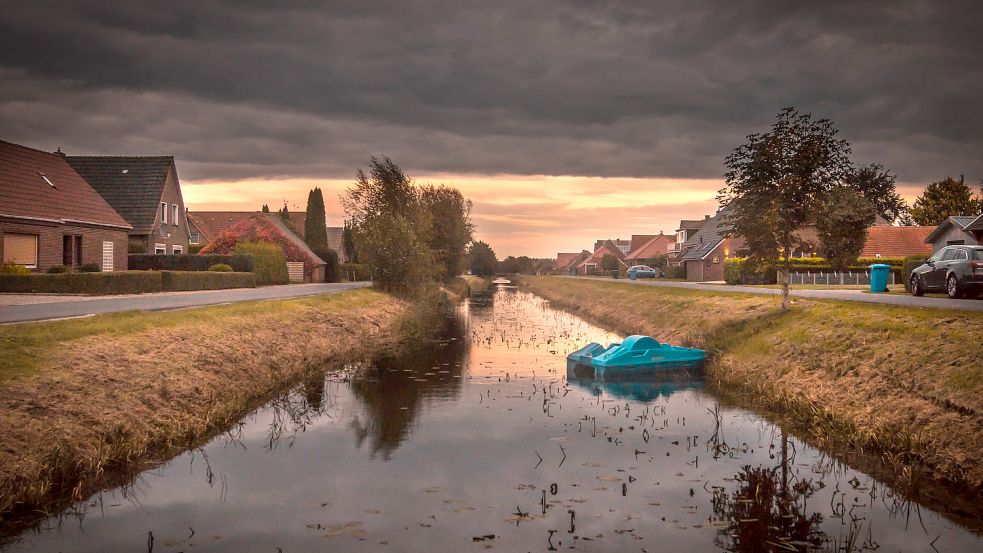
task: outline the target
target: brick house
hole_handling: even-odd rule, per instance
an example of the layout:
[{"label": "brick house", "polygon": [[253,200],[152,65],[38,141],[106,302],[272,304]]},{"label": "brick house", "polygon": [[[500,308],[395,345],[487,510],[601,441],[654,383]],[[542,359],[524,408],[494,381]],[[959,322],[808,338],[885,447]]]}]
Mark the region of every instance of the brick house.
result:
[{"label": "brick house", "polygon": [[681,220],[678,228],[675,233],[675,241],[672,248],[669,252],[669,265],[677,266],[682,264],[681,257],[685,252],[688,246],[686,246],[687,241],[694,236],[711,216],[707,215],[704,220]]},{"label": "brick house", "polygon": [[637,235],[632,237],[632,250],[626,255],[625,260],[628,265],[638,264],[644,260],[652,259],[661,256],[667,256],[672,252],[676,241],[674,236],[666,235],[660,232],[660,235]]},{"label": "brick house", "polygon": [[294,263],[303,265],[297,270],[302,270],[297,279],[307,282],[325,282],[326,263],[313,252],[299,235],[292,231],[277,213],[269,213],[253,212],[216,236],[211,237],[210,241],[200,252],[204,254],[212,253],[227,254],[233,253],[237,244],[243,241],[258,241],[278,244],[283,250],[289,267]]},{"label": "brick house", "polygon": [[590,252],[586,250],[583,250],[579,253],[558,253],[555,270],[559,274],[577,274],[578,270],[578,265],[585,259],[591,256]]},{"label": "brick house", "polygon": [[189,231],[180,184],[173,156],[65,156],[66,161],[133,227],[129,234],[130,248],[135,252],[176,254],[189,252]]},{"label": "brick house", "polygon": [[132,227],[58,154],[46,152],[0,140],[0,260],[22,265],[34,272],[44,272],[56,265],[78,266],[95,262],[103,271],[121,271],[127,269],[127,236]]},{"label": "brick house", "polygon": [[682,253],[677,257],[677,262],[684,265],[687,280],[696,282],[719,281],[724,280],[724,260],[735,255],[739,245],[732,239],[727,237],[733,227],[727,222],[726,210],[720,210],[712,217],[706,217],[699,229],[685,242],[681,246]]},{"label": "brick house", "polygon": [[[584,259],[576,266],[578,275],[587,275],[593,272],[602,270],[602,262],[605,255],[612,255],[618,260],[619,269],[625,269],[627,266],[624,261],[625,255],[622,250],[621,245],[612,240],[607,240],[603,241],[598,241],[594,252]],[[622,240],[618,242],[629,242]]]},{"label": "brick house", "polygon": [[[190,244],[195,245],[206,245],[217,236],[229,228],[254,214],[263,212],[235,211],[188,211],[188,218],[190,233]],[[327,238],[329,247],[338,253],[340,263],[348,262],[344,253],[343,242],[343,227],[326,227]],[[289,212],[290,225],[301,239],[305,239],[306,212]],[[279,217],[279,213],[268,213],[265,215]]]}]

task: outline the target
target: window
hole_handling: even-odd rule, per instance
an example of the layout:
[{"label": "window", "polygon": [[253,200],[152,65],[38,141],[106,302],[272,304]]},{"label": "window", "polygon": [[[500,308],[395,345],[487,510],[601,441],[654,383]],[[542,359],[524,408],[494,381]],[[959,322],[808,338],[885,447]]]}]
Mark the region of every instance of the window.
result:
[{"label": "window", "polygon": [[82,236],[65,235],[63,238],[63,265],[82,265]]},{"label": "window", "polygon": [[165,202],[161,202],[161,210],[160,216],[161,220],[161,224],[167,224],[168,220],[167,219],[167,203]]},{"label": "window", "polygon": [[946,250],[942,258],[942,261],[949,261],[957,259],[959,253],[957,249],[951,248]]},{"label": "window", "polygon": [[25,234],[5,233],[3,236],[3,262],[19,264],[29,268],[36,268],[38,255],[38,235]]},{"label": "window", "polygon": [[983,249],[977,249],[973,250],[973,259],[979,261],[983,261]]},{"label": "window", "polygon": [[179,206],[176,204],[172,204],[172,215],[173,215],[172,219],[171,224],[178,226],[179,224]]},{"label": "window", "polygon": [[111,272],[114,270],[114,245],[112,241],[102,241],[102,271]]},{"label": "window", "polygon": [[962,250],[958,250],[958,254],[956,258],[958,260],[967,260],[968,258],[968,254],[966,251]]},{"label": "window", "polygon": [[190,231],[189,235],[189,239],[190,243],[195,245],[199,244],[200,237],[198,232],[196,231]]},{"label": "window", "polygon": [[928,261],[933,262],[935,262],[940,261],[947,250],[946,249],[942,249],[937,252],[930,257]]},{"label": "window", "polygon": [[173,245],[172,248],[172,253],[175,254],[182,254],[183,252],[183,246],[179,245]]},{"label": "window", "polygon": [[961,239],[957,240],[948,240],[945,245],[964,245],[965,241]]},{"label": "window", "polygon": [[154,253],[157,254],[166,254],[166,245],[164,244],[159,244],[155,243],[155,249]]},{"label": "window", "polygon": [[720,263],[720,259],[718,255],[717,257],[716,255],[712,257],[712,263],[714,264],[718,264]]}]

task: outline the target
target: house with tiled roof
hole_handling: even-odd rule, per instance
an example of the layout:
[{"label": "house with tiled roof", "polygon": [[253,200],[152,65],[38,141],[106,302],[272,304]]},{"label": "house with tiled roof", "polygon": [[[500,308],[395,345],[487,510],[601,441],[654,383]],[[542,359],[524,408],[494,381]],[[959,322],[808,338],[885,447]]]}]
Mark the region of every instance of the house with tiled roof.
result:
[{"label": "house with tiled roof", "polygon": [[632,240],[614,239],[600,239],[595,241],[594,251],[596,251],[603,246],[608,243],[621,251],[622,255],[626,255],[632,248]]},{"label": "house with tiled roof", "polygon": [[34,272],[44,272],[55,265],[78,266],[94,263],[104,271],[127,270],[127,242],[131,225],[72,168],[61,155],[6,142],[0,140],[0,260],[25,267]]},{"label": "house with tiled roof", "polygon": [[951,216],[942,221],[925,239],[926,243],[931,245],[933,253],[948,245],[958,245],[965,244],[972,245],[979,244],[980,241],[975,233],[971,230],[967,229],[970,225],[976,223],[980,216],[973,215],[971,216]]},{"label": "house with tiled roof", "polygon": [[187,253],[189,245],[189,231],[179,179],[173,156],[65,156],[67,163],[93,187],[129,224],[132,228],[129,232],[130,248],[134,253],[178,254]]},{"label": "house with tiled roof", "polygon": [[577,274],[586,275],[602,270],[602,264],[603,258],[607,255],[612,255],[617,259],[621,268],[628,268],[624,260],[625,256],[622,250],[616,242],[612,240],[599,241],[600,245],[596,247],[595,251],[577,264]]},{"label": "house with tiled roof", "polygon": [[703,220],[681,220],[680,224],[675,233],[675,241],[672,249],[669,253],[669,265],[681,265],[680,257],[685,253],[686,243],[703,225],[710,218],[707,214]]},{"label": "house with tiled roof", "polygon": [[302,271],[302,280],[309,282],[324,282],[326,263],[312,251],[302,238],[290,229],[284,220],[277,213],[268,213],[254,212],[214,237],[201,251],[202,254],[232,254],[239,243],[256,241],[274,243],[283,249],[289,268],[293,262],[298,264],[298,270]]},{"label": "house with tiled roof", "polygon": [[867,239],[859,257],[904,257],[918,255],[928,256],[932,254],[932,246],[925,240],[935,227],[925,226],[908,226],[874,225],[868,229]]},{"label": "house with tiled roof", "polygon": [[721,209],[712,217],[707,217],[699,228],[687,241],[682,244],[682,254],[677,258],[678,262],[684,265],[687,280],[696,282],[717,281],[724,281],[724,260],[735,255],[738,248],[737,241],[729,236],[733,227],[729,221],[726,209]]},{"label": "house with tiled roof", "polygon": [[560,274],[578,274],[578,267],[581,262],[591,256],[591,251],[583,250],[579,253],[558,253],[555,270]]},{"label": "house with tiled roof", "polygon": [[666,235],[660,232],[660,235],[643,235],[646,240],[638,240],[636,245],[635,235],[632,238],[633,248],[626,256],[626,261],[630,266],[633,261],[638,261],[652,259],[661,256],[667,256],[673,249],[675,245],[675,236]]},{"label": "house with tiled roof", "polygon": [[[190,229],[190,244],[206,246],[212,239],[241,221],[247,219],[252,215],[263,212],[239,211],[189,211],[187,215]],[[326,227],[327,238],[329,247],[338,253],[339,261],[346,262],[343,245],[343,227]],[[306,212],[289,212],[290,224],[289,228],[297,234],[301,239],[305,239]],[[262,213],[266,216],[273,216],[282,218],[278,211],[273,213]]]}]

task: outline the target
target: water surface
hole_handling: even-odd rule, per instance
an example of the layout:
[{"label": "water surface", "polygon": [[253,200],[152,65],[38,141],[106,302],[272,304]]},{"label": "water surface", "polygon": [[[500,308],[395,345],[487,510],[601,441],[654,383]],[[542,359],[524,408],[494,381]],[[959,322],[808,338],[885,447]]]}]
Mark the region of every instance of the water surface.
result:
[{"label": "water surface", "polygon": [[502,288],[489,305],[463,305],[455,332],[431,352],[368,369],[353,380],[337,376],[306,382],[247,417],[235,430],[140,476],[130,485],[95,495],[8,545],[8,551],[218,551],[541,551],[564,550],[595,551],[980,551],[983,543],[977,535],[793,437],[752,412],[721,403],[697,381],[567,382],[564,355],[590,341],[609,342],[619,338],[513,288]]}]

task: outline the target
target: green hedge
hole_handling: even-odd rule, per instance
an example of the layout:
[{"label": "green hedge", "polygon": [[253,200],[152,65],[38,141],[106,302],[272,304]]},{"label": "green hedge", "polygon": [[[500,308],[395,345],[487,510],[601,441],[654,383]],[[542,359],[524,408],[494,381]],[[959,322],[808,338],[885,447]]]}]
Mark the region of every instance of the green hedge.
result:
[{"label": "green hedge", "polygon": [[681,263],[682,264],[676,265],[668,265],[666,269],[666,278],[676,279],[685,278],[686,276],[685,265]]},{"label": "green hedge", "polygon": [[160,272],[134,271],[119,272],[81,273],[37,274],[0,274],[0,291],[16,293],[68,293],[101,295],[157,292],[162,290],[162,280]]},{"label": "green hedge", "polygon": [[236,245],[235,252],[239,255],[251,255],[254,261],[254,270],[257,285],[282,284],[289,284],[289,276],[286,264],[286,257],[282,248],[279,244],[264,242],[241,242]]},{"label": "green hedge", "polygon": [[229,265],[237,272],[253,272],[255,265],[254,260],[248,255],[230,255],[208,254],[204,255],[186,254],[129,254],[128,259],[128,269],[135,270],[160,271],[164,270],[177,271],[206,271],[213,265],[221,263]]},{"label": "green hedge", "polygon": [[362,281],[367,281],[371,280],[371,269],[367,264],[349,263],[340,265],[340,275],[342,279],[355,282]]},{"label": "green hedge", "polygon": [[159,271],[162,278],[162,291],[177,291],[210,290],[234,288],[256,288],[256,274],[248,272],[219,272],[185,271]]},{"label": "green hedge", "polygon": [[729,258],[724,260],[724,279],[727,284],[775,284],[777,280],[776,272],[772,266],[765,264],[756,264],[752,260],[745,258]]}]

